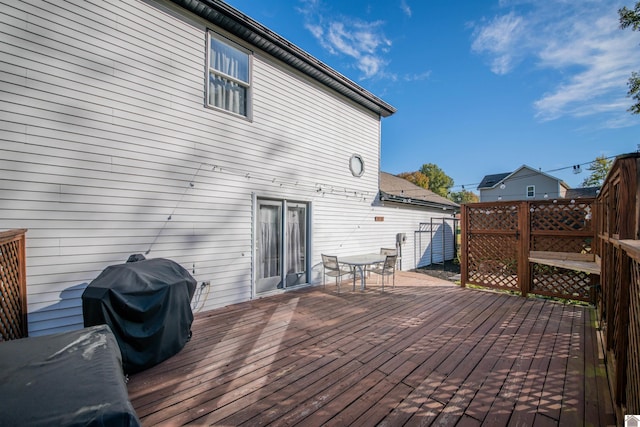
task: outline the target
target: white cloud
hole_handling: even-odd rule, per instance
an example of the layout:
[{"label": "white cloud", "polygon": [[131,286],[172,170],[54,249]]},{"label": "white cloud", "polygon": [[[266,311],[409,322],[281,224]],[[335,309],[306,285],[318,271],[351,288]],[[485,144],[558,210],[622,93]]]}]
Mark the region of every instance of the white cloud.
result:
[{"label": "white cloud", "polygon": [[360,56],[360,50],[358,49],[360,44],[353,34],[344,28],[344,23],[340,22],[332,22],[329,26],[326,39],[323,39],[324,44],[329,48],[333,54],[337,51],[352,57],[356,57]]},{"label": "white cloud", "polygon": [[613,115],[629,115],[626,110],[632,101],[625,97],[627,89],[626,84],[631,71],[640,69],[640,58],[637,34],[619,29],[617,11],[619,7],[612,3],[592,0],[579,1],[553,0],[538,1],[518,0],[501,0],[499,5],[510,8],[509,12],[474,26],[472,51],[486,56],[494,73],[503,74],[514,72],[523,61],[529,59],[536,65],[535,71],[546,71],[559,80],[533,104],[537,117],[542,120],[553,120],[564,116],[577,117],[604,115],[607,123],[619,125],[627,121],[609,117]]},{"label": "white cloud", "polygon": [[339,55],[345,55],[355,60],[354,67],[361,71],[363,79],[386,76],[385,68],[387,64],[386,55],[392,44],[387,38],[382,30],[384,22],[380,21],[365,22],[359,19],[344,17],[326,18],[324,13],[320,11],[321,5],[319,1],[305,1],[304,6],[300,11],[305,16],[306,22],[305,26],[326,50],[332,54]]},{"label": "white cloud", "polygon": [[407,3],[406,0],[401,0],[401,2],[400,7],[404,14],[411,18],[412,15],[412,11],[410,7]]},{"label": "white cloud", "polygon": [[322,39],[324,35],[324,31],[321,26],[317,25],[310,24],[306,24],[305,27],[306,28],[310,31],[313,36],[318,39]]},{"label": "white cloud", "polygon": [[567,114],[578,117],[588,115],[606,113],[625,112],[631,101],[625,97],[627,80],[632,71],[640,68],[640,61],[638,57],[638,48],[630,32],[623,32],[617,28],[617,20],[612,15],[597,19],[589,25],[577,22],[572,29],[570,38],[566,39],[563,44],[553,43],[539,53],[540,66],[561,70],[578,68],[565,78],[563,82],[555,87],[534,103],[537,116],[544,120],[551,120]]},{"label": "white cloud", "polygon": [[419,81],[426,80],[431,76],[431,70],[420,73],[408,74],[403,76],[403,80],[409,82]]},{"label": "white cloud", "polygon": [[512,13],[494,18],[490,23],[476,30],[475,39],[472,44],[472,51],[479,53],[487,53],[492,57],[491,62],[491,68],[494,73],[499,74],[505,74],[511,71],[512,68],[520,55],[518,48],[524,32],[524,23],[522,17],[516,15]]}]

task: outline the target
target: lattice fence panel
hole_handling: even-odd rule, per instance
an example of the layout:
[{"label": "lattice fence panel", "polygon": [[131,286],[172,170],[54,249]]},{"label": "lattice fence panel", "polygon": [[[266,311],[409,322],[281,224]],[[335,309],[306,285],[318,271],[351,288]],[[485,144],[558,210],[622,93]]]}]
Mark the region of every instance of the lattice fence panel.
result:
[{"label": "lattice fence panel", "polygon": [[534,294],[564,298],[585,301],[591,301],[591,291],[592,287],[591,276],[587,273],[546,265],[533,263],[532,266],[532,278],[530,292]]},{"label": "lattice fence panel", "polygon": [[632,275],[630,287],[629,312],[629,323],[628,334],[629,338],[627,354],[627,364],[628,370],[627,374],[626,403],[626,413],[631,414],[640,414],[640,262],[637,260],[632,260]]},{"label": "lattice fence panel", "polygon": [[566,252],[579,253],[592,253],[592,249],[593,241],[592,237],[576,236],[578,237],[567,237],[549,236],[533,235],[531,238],[531,250],[540,251]]},{"label": "lattice fence panel", "polygon": [[517,205],[505,204],[507,205],[496,205],[488,207],[470,207],[468,211],[469,219],[469,225],[470,231],[487,230],[497,230],[514,231],[518,229],[518,210]]},{"label": "lattice fence panel", "polygon": [[591,201],[581,201],[573,202],[560,200],[560,201],[530,204],[530,223],[531,231],[583,231],[587,232],[592,230],[592,212]]},{"label": "lattice fence panel", "polygon": [[21,259],[21,251],[20,242],[16,240],[11,240],[0,245],[0,341],[22,338],[26,336],[26,326],[24,323],[23,303],[22,299],[26,297],[22,292],[21,283],[20,265]]},{"label": "lattice fence panel", "polygon": [[507,235],[470,235],[468,245],[469,250],[468,261],[468,277],[470,283],[493,288],[504,289],[519,291],[517,251],[517,240],[515,235],[511,236]]}]

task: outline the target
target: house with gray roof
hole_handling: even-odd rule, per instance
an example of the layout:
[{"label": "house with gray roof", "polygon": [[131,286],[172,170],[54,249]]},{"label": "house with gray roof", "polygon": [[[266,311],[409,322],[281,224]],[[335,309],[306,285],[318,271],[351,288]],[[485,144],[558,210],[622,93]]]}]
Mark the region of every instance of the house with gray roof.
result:
[{"label": "house with gray roof", "polygon": [[[414,250],[414,230],[433,217],[451,216],[455,205],[419,192],[399,200],[406,189],[384,186],[380,193],[380,158],[381,120],[395,114],[394,107],[240,11],[219,0],[148,0],[79,2],[70,8],[61,2],[19,2],[0,0],[2,65],[0,111],[0,229],[26,229],[26,266],[29,334],[35,336],[77,329],[83,326],[81,295],[88,284],[110,265],[124,263],[132,254],[171,259],[187,269],[199,283],[193,311],[205,311],[292,289],[322,283],[321,254],[347,255],[373,252],[396,244],[398,234],[405,234],[404,247]],[[415,269],[414,257],[405,256],[402,269]]]},{"label": "house with gray roof", "polygon": [[505,173],[486,175],[478,186],[479,196],[480,202],[485,202],[515,200],[538,200],[560,198],[565,198],[567,193],[570,188],[564,181],[546,173],[528,166],[524,165],[514,171]]}]

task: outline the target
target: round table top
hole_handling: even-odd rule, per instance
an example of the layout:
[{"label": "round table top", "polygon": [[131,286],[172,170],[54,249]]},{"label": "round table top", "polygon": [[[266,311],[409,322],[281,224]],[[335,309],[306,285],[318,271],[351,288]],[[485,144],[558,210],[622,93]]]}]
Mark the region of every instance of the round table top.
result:
[{"label": "round table top", "polygon": [[384,262],[386,258],[386,255],[378,254],[370,253],[372,254],[349,255],[349,256],[338,257],[338,262],[356,266],[361,265],[367,265],[379,263]]}]

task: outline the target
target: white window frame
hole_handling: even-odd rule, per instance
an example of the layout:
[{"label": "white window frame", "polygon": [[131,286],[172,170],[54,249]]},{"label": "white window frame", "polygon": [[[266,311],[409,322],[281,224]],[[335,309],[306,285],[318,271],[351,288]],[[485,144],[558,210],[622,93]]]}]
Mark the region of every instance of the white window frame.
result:
[{"label": "white window frame", "polygon": [[[206,75],[205,83],[206,87],[206,106],[210,108],[226,112],[238,116],[251,119],[252,105],[252,72],[253,52],[245,48],[223,36],[213,31],[209,30],[207,34]],[[212,39],[246,55],[247,57],[247,81],[242,80],[217,69],[211,65],[211,43]],[[245,89],[245,97],[244,101],[245,109],[244,113],[240,112],[236,112],[229,108],[222,106],[216,105],[210,101],[212,88],[210,81],[211,76],[222,78]]]},{"label": "white window frame", "polygon": [[535,185],[528,185],[526,188],[526,198],[534,198],[535,196]]}]

